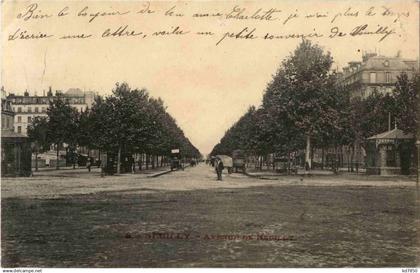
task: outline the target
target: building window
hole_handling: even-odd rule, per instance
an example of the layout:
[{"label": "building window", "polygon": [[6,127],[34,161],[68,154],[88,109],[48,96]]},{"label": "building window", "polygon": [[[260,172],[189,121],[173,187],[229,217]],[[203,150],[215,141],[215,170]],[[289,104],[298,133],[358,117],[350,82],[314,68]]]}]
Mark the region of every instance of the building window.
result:
[{"label": "building window", "polygon": [[28,123],[31,123],[32,122],[32,118],[30,117],[28,117]]},{"label": "building window", "polygon": [[386,81],[387,83],[391,83],[392,79],[391,77],[391,73],[390,72],[386,72]]},{"label": "building window", "polygon": [[17,121],[19,123],[23,122],[22,121],[22,117],[20,116],[18,116]]},{"label": "building window", "polygon": [[370,83],[376,83],[376,73],[375,72],[371,72],[370,75]]},{"label": "building window", "polygon": [[43,106],[41,111],[43,112],[46,112],[45,106],[44,108]]},{"label": "building window", "polygon": [[35,111],[34,109],[35,113],[38,113],[39,109],[38,107],[35,107]]},{"label": "building window", "polygon": [[21,133],[22,129],[22,127],[20,126],[17,127],[17,132],[20,133]]},{"label": "building window", "polygon": [[17,110],[17,112],[20,112],[18,113],[22,112],[22,108],[20,107],[18,107]]},{"label": "building window", "polygon": [[28,111],[29,113],[32,112],[32,108],[30,107],[28,107]]}]

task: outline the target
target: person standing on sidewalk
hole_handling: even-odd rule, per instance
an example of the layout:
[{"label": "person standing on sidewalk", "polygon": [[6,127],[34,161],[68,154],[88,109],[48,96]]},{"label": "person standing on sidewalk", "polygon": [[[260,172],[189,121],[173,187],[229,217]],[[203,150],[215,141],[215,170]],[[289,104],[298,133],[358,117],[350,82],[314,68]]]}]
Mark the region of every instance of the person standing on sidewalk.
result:
[{"label": "person standing on sidewalk", "polygon": [[218,181],[222,181],[222,172],[224,168],[222,160],[221,160],[218,158],[216,158],[215,161],[215,168],[217,175],[217,179]]},{"label": "person standing on sidewalk", "polygon": [[89,172],[91,172],[91,164],[92,166],[91,160],[89,157],[86,164],[86,166]]}]

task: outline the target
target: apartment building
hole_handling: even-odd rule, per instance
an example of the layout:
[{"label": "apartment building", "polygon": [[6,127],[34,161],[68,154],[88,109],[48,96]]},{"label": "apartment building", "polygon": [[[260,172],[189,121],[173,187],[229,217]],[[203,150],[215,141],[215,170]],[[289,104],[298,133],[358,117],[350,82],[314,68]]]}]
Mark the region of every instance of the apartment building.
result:
[{"label": "apartment building", "polygon": [[36,117],[47,116],[47,110],[49,106],[49,102],[59,98],[64,100],[79,111],[84,111],[87,107],[91,107],[94,101],[95,93],[91,91],[85,92],[77,88],[73,88],[64,93],[57,91],[53,94],[51,88],[46,95],[40,96],[34,95],[30,95],[28,91],[25,91],[23,95],[16,95],[12,93],[6,98],[11,101],[13,110],[15,114],[14,121],[14,131],[27,136],[27,128]]},{"label": "apartment building", "polygon": [[399,53],[395,56],[391,57],[378,55],[375,53],[367,53],[362,56],[362,61],[355,61],[349,62],[347,66],[343,68],[343,72],[339,74],[339,84],[345,87],[349,90],[351,98],[359,97],[363,99],[367,97],[376,90],[381,93],[390,93],[394,89],[397,78],[401,73],[406,73],[410,80],[417,71],[418,73],[418,60],[403,59]]}]

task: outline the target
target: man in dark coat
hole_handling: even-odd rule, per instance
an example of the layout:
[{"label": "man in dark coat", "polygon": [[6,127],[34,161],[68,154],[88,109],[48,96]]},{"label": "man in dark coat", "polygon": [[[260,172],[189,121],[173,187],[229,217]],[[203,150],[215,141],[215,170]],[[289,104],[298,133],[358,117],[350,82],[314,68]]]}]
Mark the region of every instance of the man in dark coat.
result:
[{"label": "man in dark coat", "polygon": [[223,163],[219,158],[216,158],[215,161],[215,168],[217,175],[217,179],[218,181],[222,181],[222,172],[224,168]]}]

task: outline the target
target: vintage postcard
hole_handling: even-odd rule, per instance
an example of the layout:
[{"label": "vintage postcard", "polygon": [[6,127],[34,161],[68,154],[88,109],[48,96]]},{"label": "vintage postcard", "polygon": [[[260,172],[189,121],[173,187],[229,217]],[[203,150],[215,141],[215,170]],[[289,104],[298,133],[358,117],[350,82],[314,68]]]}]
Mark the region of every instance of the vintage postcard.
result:
[{"label": "vintage postcard", "polygon": [[34,273],[51,268],[396,268],[396,272],[416,272],[420,261],[418,196],[419,150],[419,2],[414,0],[334,1],[327,0],[231,1],[9,1],[1,1],[1,267],[8,272],[16,268],[32,268]]}]

